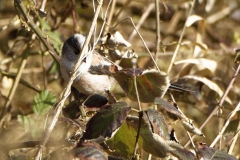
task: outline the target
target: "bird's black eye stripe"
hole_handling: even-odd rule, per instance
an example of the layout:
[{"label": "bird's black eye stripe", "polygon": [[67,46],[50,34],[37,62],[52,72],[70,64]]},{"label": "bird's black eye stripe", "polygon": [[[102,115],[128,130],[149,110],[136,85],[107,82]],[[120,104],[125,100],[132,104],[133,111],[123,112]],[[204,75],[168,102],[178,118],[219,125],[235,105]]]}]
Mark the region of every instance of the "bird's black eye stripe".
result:
[{"label": "bird's black eye stripe", "polygon": [[73,47],[73,52],[77,55],[81,54],[80,53],[80,49],[74,48]]},{"label": "bird's black eye stripe", "polygon": [[79,40],[77,40],[73,37],[72,36],[70,43],[70,44],[73,48],[74,53],[77,55],[81,54],[80,53],[81,46],[78,41]]},{"label": "bird's black eye stripe", "polygon": [[80,49],[81,47],[77,39],[73,38],[71,42],[71,45],[76,49]]}]

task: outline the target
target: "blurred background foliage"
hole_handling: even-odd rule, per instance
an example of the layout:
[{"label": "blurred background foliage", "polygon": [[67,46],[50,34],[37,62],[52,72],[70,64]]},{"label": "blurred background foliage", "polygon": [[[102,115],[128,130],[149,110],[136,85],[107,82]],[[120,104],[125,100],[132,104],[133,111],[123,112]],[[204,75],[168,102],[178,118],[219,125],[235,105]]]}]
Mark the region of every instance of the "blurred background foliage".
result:
[{"label": "blurred background foliage", "polygon": [[[145,15],[147,16],[140,25],[139,31],[150,50],[157,58],[157,63],[162,71],[167,72],[172,57],[188,17],[189,18],[188,24],[174,64],[169,74],[170,79],[175,83],[188,86],[197,92],[193,93],[185,93],[173,92],[177,104],[188,117],[194,120],[195,125],[200,126],[218,104],[218,102],[228,86],[233,76],[237,65],[234,61],[236,55],[235,50],[239,48],[240,36],[240,0],[223,0],[219,1],[211,0],[196,0],[191,19],[188,15],[190,7],[189,0],[159,0],[160,10],[159,16],[160,22],[160,50],[156,54],[156,25],[155,10],[152,0],[125,0],[115,2],[112,18],[109,25],[113,26],[126,17],[131,17],[136,25],[139,24],[139,20]],[[33,132],[30,138],[39,139],[39,130],[30,125],[32,120],[20,116],[27,116],[31,117],[35,112],[34,106],[35,102],[34,97],[43,90],[50,90],[57,98],[65,86],[57,64],[41,42],[23,19],[22,15],[18,18],[19,10],[14,8],[14,1],[1,0],[0,5],[0,75],[0,109],[3,110],[14,82],[19,72],[19,68],[23,67],[20,77],[20,83],[16,86],[16,90],[11,100],[7,111],[8,121],[1,122],[0,141],[5,143],[23,141],[22,135],[28,140],[29,134],[15,135],[17,133],[24,133],[30,131],[25,127],[21,127],[27,120]],[[53,46],[55,52],[60,55],[63,42],[74,33],[80,33],[87,36],[94,15],[93,2],[84,0],[55,0],[47,1],[45,5],[40,1],[23,0],[22,2],[25,7],[30,18],[41,30],[46,41]],[[196,137],[196,141],[204,142],[210,145],[222,127],[228,115],[240,101],[240,81],[238,75],[223,106],[222,114],[215,114],[202,131],[206,137]],[[113,28],[105,29],[103,34],[119,31],[127,41],[131,43],[131,47],[138,56],[137,67],[142,68],[153,68],[154,66],[141,40],[134,30],[130,20],[125,20]],[[224,151],[228,150],[229,143],[235,132],[239,123],[239,111],[234,117],[221,140],[216,146]],[[177,122],[171,125],[176,131],[180,143],[184,145],[188,140],[186,132],[181,125]],[[103,23],[103,18],[109,2],[105,0],[97,23],[96,36],[98,36]],[[124,101],[133,107],[138,106],[136,102],[131,101],[115,88],[114,92],[118,100]],[[133,67],[131,60],[122,60],[120,64],[123,67]],[[232,154],[239,158],[240,149],[238,140]],[[141,104],[146,108],[154,104]],[[43,115],[41,114],[32,119],[38,119]],[[169,123],[175,121],[169,116]],[[68,127],[64,126],[60,129],[62,131]],[[168,93],[164,98],[169,99]],[[55,101],[54,96],[51,102]],[[92,43],[96,39],[92,38]]]}]

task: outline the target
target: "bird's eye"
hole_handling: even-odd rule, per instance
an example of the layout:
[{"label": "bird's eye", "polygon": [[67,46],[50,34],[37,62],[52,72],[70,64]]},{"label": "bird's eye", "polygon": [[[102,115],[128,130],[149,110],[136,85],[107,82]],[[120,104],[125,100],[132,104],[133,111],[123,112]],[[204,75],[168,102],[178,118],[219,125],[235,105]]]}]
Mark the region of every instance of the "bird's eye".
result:
[{"label": "bird's eye", "polygon": [[79,55],[80,53],[80,49],[74,48],[74,50],[73,50],[76,55]]},{"label": "bird's eye", "polygon": [[81,45],[80,45],[78,40],[74,38],[71,38],[69,42],[69,44],[72,48],[74,53],[77,55],[79,55],[81,50]]}]

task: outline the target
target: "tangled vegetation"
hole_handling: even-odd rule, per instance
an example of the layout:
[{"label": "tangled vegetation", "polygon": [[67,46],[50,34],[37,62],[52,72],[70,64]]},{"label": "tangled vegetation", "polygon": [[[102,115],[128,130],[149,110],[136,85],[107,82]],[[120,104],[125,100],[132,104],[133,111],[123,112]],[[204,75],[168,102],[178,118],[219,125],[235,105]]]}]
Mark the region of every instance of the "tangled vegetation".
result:
[{"label": "tangled vegetation", "polygon": [[[65,0],[44,1],[16,0],[8,1],[2,0],[0,7],[1,12],[0,23],[0,124],[0,159],[87,159],[181,159],[185,160],[196,159],[210,159],[214,160],[225,159],[234,160],[240,158],[239,134],[240,128],[239,118],[240,100],[239,72],[240,12],[238,0],[226,1],[203,0],[175,1],[149,1],[145,0],[139,1],[128,0],[124,1],[109,0],[105,1]],[[113,77],[117,82],[106,95],[85,95],[71,87],[76,72],[72,71],[72,76],[68,82],[63,80],[59,67],[59,62],[64,41],[75,33],[79,33],[87,37],[76,68],[86,60],[82,58],[84,51],[91,48],[113,63],[112,67],[104,68],[105,72]]]}]

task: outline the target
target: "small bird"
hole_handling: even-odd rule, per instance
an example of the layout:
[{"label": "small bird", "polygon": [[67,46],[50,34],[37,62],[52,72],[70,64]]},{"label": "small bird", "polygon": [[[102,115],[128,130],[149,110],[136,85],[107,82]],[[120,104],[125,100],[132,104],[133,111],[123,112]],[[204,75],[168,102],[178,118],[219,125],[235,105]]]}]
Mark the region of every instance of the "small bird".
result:
[{"label": "small bird", "polygon": [[[82,62],[77,71],[77,76],[73,82],[73,86],[81,92],[87,95],[100,94],[106,96],[108,95],[110,89],[116,82],[114,78],[109,71],[114,67],[117,71],[124,69],[113,62],[106,58],[101,55],[94,50],[89,50]],[[80,54],[86,38],[80,34],[75,34],[68,38],[65,42],[62,48],[62,55],[60,59],[60,69],[63,77],[65,81],[69,81],[71,74],[70,74],[74,67],[77,62],[79,54]],[[180,91],[189,91],[191,90],[185,89],[180,86],[172,84],[168,84],[169,88],[167,89],[172,89]]]},{"label": "small bird", "polygon": [[[113,77],[107,72],[106,68],[107,68],[112,65],[113,65],[113,62],[102,56],[95,51],[91,51],[87,51],[89,52],[86,56],[78,69],[77,73],[79,74],[76,78],[73,83],[73,86],[80,91],[85,94],[88,95],[96,94],[107,95],[107,91],[109,91],[112,85],[116,83]],[[65,81],[68,81],[70,77],[70,74],[76,63],[77,63],[78,57],[80,53],[86,38],[83,35],[79,34],[74,34],[74,35],[67,39],[64,44],[62,48],[62,55],[60,59],[60,69],[63,77]]]}]

